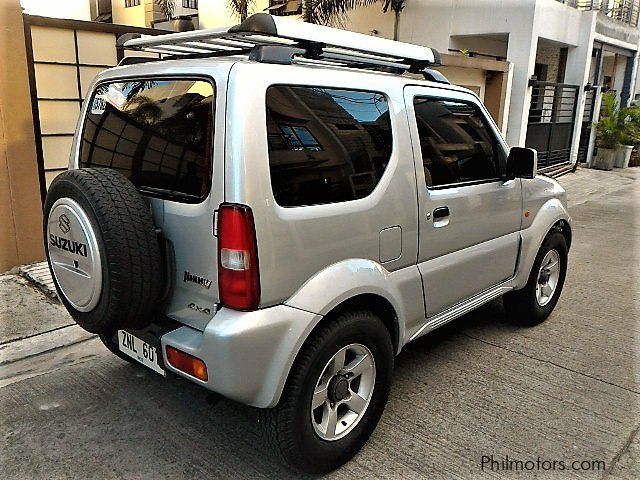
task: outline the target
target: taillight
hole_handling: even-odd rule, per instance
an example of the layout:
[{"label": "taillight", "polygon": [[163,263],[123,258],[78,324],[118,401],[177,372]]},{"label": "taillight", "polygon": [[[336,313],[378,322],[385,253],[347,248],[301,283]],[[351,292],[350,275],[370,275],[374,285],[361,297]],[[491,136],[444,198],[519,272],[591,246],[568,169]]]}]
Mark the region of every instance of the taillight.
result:
[{"label": "taillight", "polygon": [[221,305],[238,310],[251,310],[258,307],[260,299],[260,284],[257,247],[254,220],[251,209],[247,206],[234,204],[222,204],[218,213],[218,282]]}]

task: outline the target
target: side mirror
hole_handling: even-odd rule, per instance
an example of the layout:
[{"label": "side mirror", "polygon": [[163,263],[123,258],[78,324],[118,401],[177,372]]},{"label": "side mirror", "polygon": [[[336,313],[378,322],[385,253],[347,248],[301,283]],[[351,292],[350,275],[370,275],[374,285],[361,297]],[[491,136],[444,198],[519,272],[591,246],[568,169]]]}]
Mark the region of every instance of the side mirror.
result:
[{"label": "side mirror", "polygon": [[524,178],[531,179],[535,177],[537,170],[537,152],[535,149],[520,147],[511,147],[507,160],[506,170],[507,178]]}]

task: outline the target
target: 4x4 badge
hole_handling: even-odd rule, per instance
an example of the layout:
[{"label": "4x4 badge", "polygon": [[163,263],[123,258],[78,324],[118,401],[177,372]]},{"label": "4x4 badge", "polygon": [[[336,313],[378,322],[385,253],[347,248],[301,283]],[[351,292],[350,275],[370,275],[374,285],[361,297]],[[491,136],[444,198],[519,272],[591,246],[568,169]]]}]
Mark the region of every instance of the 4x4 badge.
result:
[{"label": "4x4 badge", "polygon": [[67,215],[62,213],[59,217],[59,229],[65,234],[69,232],[71,228],[70,227],[70,221]]},{"label": "4x4 badge", "polygon": [[202,307],[192,302],[187,307],[195,311],[206,315],[210,315],[211,313],[211,308],[207,307]]}]

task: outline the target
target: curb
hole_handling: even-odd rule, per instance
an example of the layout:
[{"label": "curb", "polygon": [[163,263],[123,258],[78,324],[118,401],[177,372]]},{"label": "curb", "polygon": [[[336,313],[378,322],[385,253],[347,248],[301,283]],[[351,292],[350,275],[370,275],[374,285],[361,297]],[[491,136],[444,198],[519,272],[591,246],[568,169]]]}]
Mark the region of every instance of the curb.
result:
[{"label": "curb", "polygon": [[24,278],[54,301],[59,302],[59,299],[57,295],[49,267],[46,261],[31,264],[23,265],[17,268],[17,274]]}]

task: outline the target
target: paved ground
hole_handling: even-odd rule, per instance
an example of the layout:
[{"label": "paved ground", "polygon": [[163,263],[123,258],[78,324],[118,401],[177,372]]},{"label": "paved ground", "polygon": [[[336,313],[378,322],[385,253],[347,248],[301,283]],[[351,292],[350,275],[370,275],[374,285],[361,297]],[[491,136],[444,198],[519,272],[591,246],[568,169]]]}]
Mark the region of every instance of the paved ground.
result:
[{"label": "paved ground", "polygon": [[[604,173],[585,170],[560,178],[567,188],[574,225],[574,240],[565,290],[556,311],[546,324],[530,329],[515,329],[506,319],[498,301],[408,346],[398,358],[391,399],[379,428],[359,456],[329,478],[640,478],[640,276],[640,169]],[[254,410],[226,400],[207,402],[203,391],[181,380],[167,382],[154,374],[128,364],[109,354],[96,339],[75,328],[64,310],[16,275],[0,275],[0,414],[2,432],[0,463],[3,478],[294,478],[266,451]],[[605,461],[605,472],[546,471],[521,473],[481,469],[482,457],[492,455],[494,459],[565,461],[568,466],[575,460]]]}]

